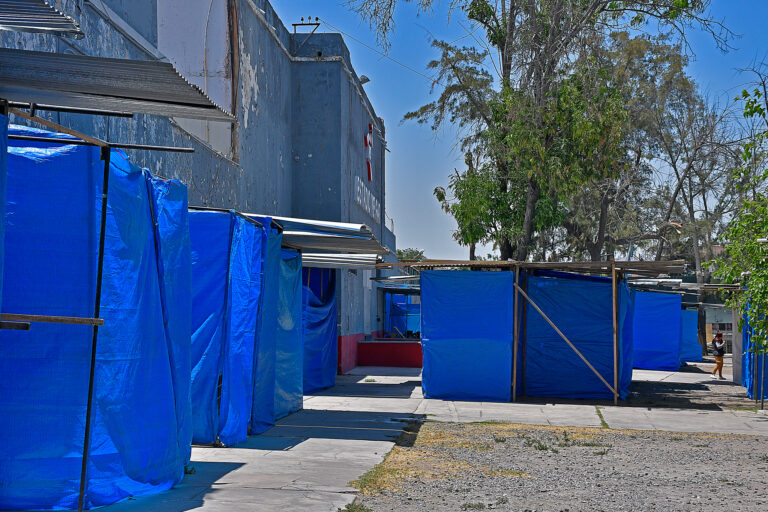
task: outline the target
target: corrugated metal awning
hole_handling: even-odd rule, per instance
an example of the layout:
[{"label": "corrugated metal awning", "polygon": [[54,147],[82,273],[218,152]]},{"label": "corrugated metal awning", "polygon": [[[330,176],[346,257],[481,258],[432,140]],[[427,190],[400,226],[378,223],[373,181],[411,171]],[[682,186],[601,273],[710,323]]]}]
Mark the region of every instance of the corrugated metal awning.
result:
[{"label": "corrugated metal awning", "polygon": [[376,264],[381,257],[377,254],[359,254],[337,253],[310,253],[302,252],[302,265],[306,267],[323,268],[374,269]]},{"label": "corrugated metal awning", "polygon": [[387,254],[391,252],[378,241],[369,227],[364,224],[356,224],[283,217],[274,217],[262,214],[245,214],[254,217],[270,217],[283,227],[283,246],[311,252],[324,251],[338,253],[373,254]]},{"label": "corrugated metal awning", "polygon": [[78,39],[82,39],[84,34],[77,23],[70,17],[60,12],[45,0],[0,0],[0,30],[40,33],[44,33]]},{"label": "corrugated metal awning", "polygon": [[165,116],[232,122],[235,118],[213,102],[197,87],[185,80],[169,62],[143,61],[0,48],[0,98],[20,102],[158,115]]}]

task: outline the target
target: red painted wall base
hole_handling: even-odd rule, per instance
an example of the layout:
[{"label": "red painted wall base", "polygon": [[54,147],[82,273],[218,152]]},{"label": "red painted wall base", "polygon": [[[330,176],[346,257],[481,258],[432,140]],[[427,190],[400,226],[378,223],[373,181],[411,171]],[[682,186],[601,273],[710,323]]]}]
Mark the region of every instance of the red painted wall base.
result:
[{"label": "red painted wall base", "polygon": [[420,342],[397,342],[375,341],[366,341],[357,343],[357,364],[360,366],[380,366],[403,367],[422,367],[422,351]]},{"label": "red painted wall base", "polygon": [[337,368],[339,374],[346,373],[358,365],[358,341],[363,340],[366,336],[363,334],[351,334],[353,335],[338,336],[338,364]]}]

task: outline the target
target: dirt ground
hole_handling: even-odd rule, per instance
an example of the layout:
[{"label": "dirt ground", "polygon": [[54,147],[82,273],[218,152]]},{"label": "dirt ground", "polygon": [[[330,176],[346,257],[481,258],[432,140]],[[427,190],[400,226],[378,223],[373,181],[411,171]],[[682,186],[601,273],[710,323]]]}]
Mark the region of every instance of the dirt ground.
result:
[{"label": "dirt ground", "polygon": [[768,511],[768,443],[764,437],[719,434],[690,434],[593,428],[551,427],[492,423],[470,424],[426,422],[412,439],[412,446],[396,446],[383,463],[352,484],[361,490],[357,503],[347,509],[361,512],[406,511],[456,511],[475,510],[540,511]]}]

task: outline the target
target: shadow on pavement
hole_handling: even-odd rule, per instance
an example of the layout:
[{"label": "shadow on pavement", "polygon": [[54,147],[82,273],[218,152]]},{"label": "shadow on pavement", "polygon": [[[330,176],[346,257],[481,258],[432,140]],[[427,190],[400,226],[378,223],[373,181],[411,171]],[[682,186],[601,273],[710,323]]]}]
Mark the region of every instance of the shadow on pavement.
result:
[{"label": "shadow on pavement", "polygon": [[243,466],[243,463],[229,462],[192,462],[190,466],[194,468],[194,474],[185,474],[182,482],[170,490],[157,494],[127,499],[118,503],[104,508],[110,512],[132,512],[136,511],[149,512],[183,512],[201,507],[206,496],[217,492],[215,483],[227,474]]},{"label": "shadow on pavement", "polygon": [[351,379],[339,379],[334,387],[313,393],[316,396],[334,396],[357,397],[386,398],[410,398],[414,390],[421,387],[421,380],[411,380],[400,383],[356,382]]},{"label": "shadow on pavement", "polygon": [[370,441],[386,441],[400,443],[403,437],[417,431],[424,419],[424,415],[388,412],[344,411],[311,409],[304,409],[281,420],[273,427],[262,434],[250,437],[246,442],[236,445],[235,448],[241,448],[272,451],[281,450],[289,450],[304,441],[311,438]]}]

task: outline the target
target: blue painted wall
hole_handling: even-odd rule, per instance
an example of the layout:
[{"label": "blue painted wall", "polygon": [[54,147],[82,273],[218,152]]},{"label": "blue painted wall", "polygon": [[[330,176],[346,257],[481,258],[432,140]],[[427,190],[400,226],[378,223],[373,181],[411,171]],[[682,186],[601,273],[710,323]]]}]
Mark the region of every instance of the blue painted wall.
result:
[{"label": "blue painted wall", "polygon": [[[237,121],[233,157],[222,155],[181,128],[174,120],[157,116],[138,115],[130,119],[52,113],[44,115],[61,124],[112,141],[195,147],[195,154],[128,151],[132,161],[162,176],[181,179],[189,184],[189,204],[236,209],[267,214],[367,224],[394,253],[395,237],[384,227],[384,129],[352,67],[347,48],[340,34],[291,35],[266,0],[232,0],[229,13],[238,17],[234,45],[240,72],[235,76]],[[83,0],[61,0],[59,9],[76,19],[87,36],[81,40],[0,31],[0,46],[33,50],[143,60],[156,59],[157,23],[156,0],[103,0],[123,21],[109,20]],[[368,273],[338,272],[340,335],[364,333],[367,314],[375,317],[376,299],[364,300],[364,293],[372,294]],[[380,203],[381,214],[374,218],[355,202],[355,177],[359,175]],[[363,138],[369,123],[374,124],[373,181],[368,183]],[[124,32],[126,23],[151,45],[146,49]],[[377,328],[375,321],[371,321],[368,332]],[[24,120],[11,118],[11,122],[20,123]]]}]

